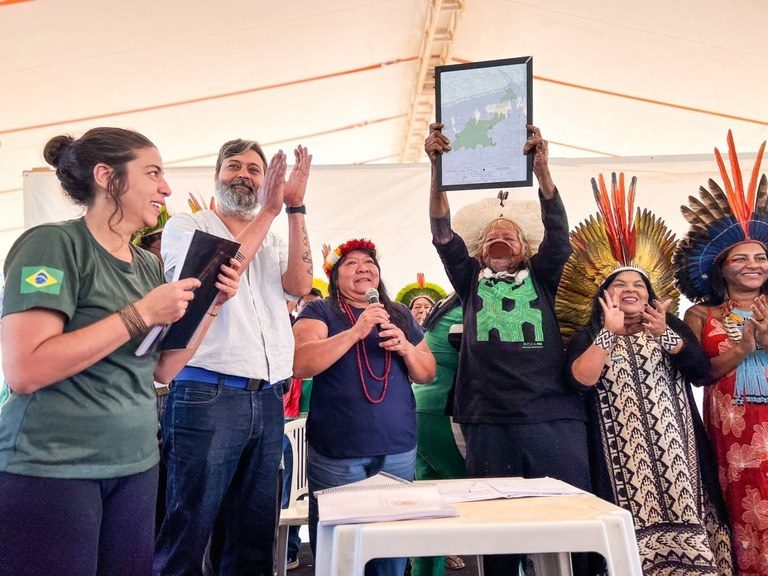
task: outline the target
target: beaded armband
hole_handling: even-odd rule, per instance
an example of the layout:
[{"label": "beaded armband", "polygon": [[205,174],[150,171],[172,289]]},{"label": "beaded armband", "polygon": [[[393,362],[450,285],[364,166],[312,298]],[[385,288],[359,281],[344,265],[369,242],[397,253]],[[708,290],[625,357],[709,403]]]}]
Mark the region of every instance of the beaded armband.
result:
[{"label": "beaded armband", "polygon": [[667,327],[663,334],[658,338],[658,340],[663,349],[670,353],[682,340],[681,337],[669,327]]},{"label": "beaded armband", "polygon": [[598,333],[596,337],[593,342],[594,345],[601,348],[607,352],[609,352],[613,347],[615,343],[616,335],[613,333],[603,328]]}]

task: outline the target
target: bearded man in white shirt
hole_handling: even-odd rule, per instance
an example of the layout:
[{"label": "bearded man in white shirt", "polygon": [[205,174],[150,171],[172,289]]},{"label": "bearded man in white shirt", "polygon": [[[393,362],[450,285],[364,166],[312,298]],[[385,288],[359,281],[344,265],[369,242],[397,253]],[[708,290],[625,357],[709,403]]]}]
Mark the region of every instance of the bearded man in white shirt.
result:
[{"label": "bearded man in white shirt", "polygon": [[[166,278],[172,278],[185,234],[197,229],[240,242],[240,286],[236,295],[219,310],[219,322],[213,323],[195,355],[173,381],[163,421],[163,458],[168,468],[167,511],[157,539],[153,574],[160,576],[201,575],[206,545],[216,525],[211,557],[217,575],[272,575],[272,547],[277,515],[278,472],[282,450],[283,428],[283,386],[291,376],[294,345],[289,318],[285,311],[285,295],[302,296],[312,288],[312,261],[304,218],[306,212],[303,201],[312,158],[301,145],[295,151],[296,162],[286,182],[286,156],[280,150],[267,166],[266,157],[256,141],[234,140],[223,144],[216,165],[216,209],[173,216],[163,231],[162,249]],[[289,225],[288,244],[269,228],[285,206]]]}]

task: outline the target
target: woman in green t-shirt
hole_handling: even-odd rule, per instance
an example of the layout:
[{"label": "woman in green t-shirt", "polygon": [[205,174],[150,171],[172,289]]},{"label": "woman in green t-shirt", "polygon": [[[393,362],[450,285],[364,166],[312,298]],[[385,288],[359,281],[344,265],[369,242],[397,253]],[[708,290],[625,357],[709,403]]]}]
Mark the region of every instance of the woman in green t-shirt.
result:
[{"label": "woman in green t-shirt", "polygon": [[[44,157],[53,166],[67,196],[87,210],[81,219],[31,228],[16,241],[6,258],[1,333],[3,370],[10,393],[0,410],[0,574],[151,574],[158,467],[154,379],[166,382],[183,366],[194,350],[181,350],[137,358],[135,351],[149,326],[172,323],[182,317],[199,281],[193,278],[165,284],[157,257],[132,245],[129,237],[142,227],[153,226],[170,192],[158,151],[147,138],[135,132],[113,128],[95,128],[76,140],[69,136],[56,136],[45,145]],[[218,307],[238,289],[236,267],[221,267]],[[205,319],[204,330],[216,314],[216,309]]]}]

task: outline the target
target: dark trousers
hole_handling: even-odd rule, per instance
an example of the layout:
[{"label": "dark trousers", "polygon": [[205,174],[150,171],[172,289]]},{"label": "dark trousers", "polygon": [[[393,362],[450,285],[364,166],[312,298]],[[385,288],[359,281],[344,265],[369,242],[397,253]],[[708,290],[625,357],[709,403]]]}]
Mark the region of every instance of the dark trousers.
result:
[{"label": "dark trousers", "polygon": [[[556,420],[547,422],[531,424],[462,424],[466,445],[466,460],[468,477],[504,477],[519,476],[528,478],[551,477],[564,481],[586,491],[591,489],[588,459],[585,422],[572,420]],[[500,576],[512,574],[517,576],[521,559],[521,555],[494,555],[484,557],[484,571],[486,576]],[[574,574],[588,574],[586,555],[576,553],[573,557]]]},{"label": "dark trousers", "polygon": [[134,475],[102,480],[45,478],[0,473],[0,576],[84,576],[97,575],[146,576],[151,573],[154,536],[154,514],[159,467],[155,466],[148,471]]}]

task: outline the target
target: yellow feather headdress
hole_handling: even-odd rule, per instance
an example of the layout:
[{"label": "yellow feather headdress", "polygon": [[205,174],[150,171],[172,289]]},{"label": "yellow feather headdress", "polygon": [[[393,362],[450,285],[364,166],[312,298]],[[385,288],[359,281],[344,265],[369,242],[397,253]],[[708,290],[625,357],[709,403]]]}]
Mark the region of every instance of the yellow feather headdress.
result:
[{"label": "yellow feather headdress", "polygon": [[567,338],[571,333],[587,324],[592,312],[593,300],[604,281],[612,274],[623,269],[635,270],[647,277],[659,299],[673,298],[673,303],[668,312],[675,313],[680,295],[674,284],[674,271],[670,260],[675,247],[675,238],[664,222],[650,211],[638,208],[633,219],[629,218],[633,211],[637,178],[633,177],[627,195],[624,184],[624,175],[620,174],[618,180],[613,172],[610,196],[602,176],[592,180],[593,192],[600,212],[577,225],[570,235],[573,251],[565,266],[558,290],[555,306],[563,336]]}]

